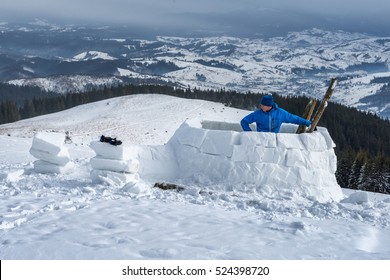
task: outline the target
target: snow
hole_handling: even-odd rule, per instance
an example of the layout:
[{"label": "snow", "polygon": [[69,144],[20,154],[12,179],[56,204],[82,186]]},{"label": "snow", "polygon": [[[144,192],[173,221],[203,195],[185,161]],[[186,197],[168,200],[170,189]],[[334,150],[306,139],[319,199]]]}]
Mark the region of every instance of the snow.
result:
[{"label": "snow", "polygon": [[[150,94],[126,96],[76,107],[65,111],[0,126],[0,259],[9,259],[202,259],[389,259],[390,196],[342,189],[335,182],[331,183],[335,169],[334,143],[325,128],[319,128],[315,134],[289,135],[290,127],[284,127],[284,133],[277,134],[241,133],[238,122],[249,112],[223,106],[222,104]],[[75,164],[70,173],[47,174],[34,171],[36,158],[30,153],[30,149],[38,150],[37,141],[41,151],[49,152],[49,147],[57,147],[56,152],[50,148],[51,155],[68,150],[70,162]],[[123,143],[120,147],[98,142],[101,134],[119,138]],[[178,189],[164,190],[153,186],[158,182],[176,184]],[[64,144],[60,140],[67,130],[73,143]],[[298,181],[316,169],[318,171],[308,180]],[[121,167],[129,168],[123,173]]]},{"label": "snow", "polygon": [[44,151],[50,154],[56,155],[56,154],[60,153],[63,149],[65,137],[66,136],[60,133],[39,132],[34,135],[32,146],[32,149]]},{"label": "snow", "polygon": [[119,78],[115,77],[101,77],[97,78],[92,76],[84,75],[75,75],[71,76],[70,75],[66,76],[57,76],[41,78],[23,79],[11,80],[7,83],[19,86],[23,86],[27,85],[32,86],[37,86],[48,92],[54,92],[64,94],[69,93],[80,92],[84,92],[89,88],[87,87],[93,85],[96,87],[100,87],[117,84],[121,82]]},{"label": "snow", "polygon": [[113,57],[106,53],[97,51],[86,51],[88,52],[83,52],[73,57],[73,60],[82,61],[93,60],[97,59],[108,60],[113,60],[117,59]]},{"label": "snow", "polygon": [[29,152],[38,160],[34,161],[34,170],[39,173],[67,173],[71,172],[74,166],[73,162],[70,162],[70,158],[67,147],[64,147],[65,138],[65,134],[58,133],[38,132],[34,136],[31,148]]}]

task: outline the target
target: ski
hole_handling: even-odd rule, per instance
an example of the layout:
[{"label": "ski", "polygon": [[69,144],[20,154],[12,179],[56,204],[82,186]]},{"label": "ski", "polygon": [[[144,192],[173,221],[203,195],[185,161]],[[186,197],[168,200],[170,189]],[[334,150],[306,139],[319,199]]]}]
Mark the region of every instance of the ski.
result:
[{"label": "ski", "polygon": [[332,95],[335,87],[337,83],[337,78],[332,78],[331,80],[328,88],[313,118],[312,123],[308,131],[310,133],[312,133],[315,129],[322,115],[328,104],[328,101]]}]

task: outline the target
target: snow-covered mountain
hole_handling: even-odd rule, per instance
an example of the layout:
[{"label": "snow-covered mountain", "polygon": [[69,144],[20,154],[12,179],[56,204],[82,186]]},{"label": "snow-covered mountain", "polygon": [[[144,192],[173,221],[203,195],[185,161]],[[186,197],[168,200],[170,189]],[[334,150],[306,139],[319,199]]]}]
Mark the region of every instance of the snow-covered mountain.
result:
[{"label": "snow-covered mountain", "polygon": [[[221,104],[198,100],[190,100],[152,94],[121,97],[84,105],[57,113],[38,117],[0,126],[1,155],[0,174],[0,258],[5,259],[389,259],[390,225],[390,200],[389,196],[343,189],[343,199],[320,203],[315,197],[301,196],[295,187],[278,189],[276,185],[269,187],[254,184],[238,183],[228,188],[222,183],[205,184],[206,180],[188,180],[183,177],[165,183],[174,183],[185,188],[164,190],[155,187],[153,177],[140,178],[133,176],[131,185],[112,180],[99,183],[92,181],[91,159],[97,156],[90,146],[91,142],[99,140],[101,134],[118,138],[123,141],[123,147],[165,145],[185,120],[202,119],[235,124],[249,112],[226,107]],[[72,141],[64,145],[74,166],[72,173],[54,174],[43,174],[35,172],[34,165],[36,159],[29,152],[33,145],[33,138],[37,132],[58,133],[68,132]],[[274,179],[284,185],[287,179],[277,172],[273,172]],[[153,162],[164,162],[164,158],[152,153]],[[188,158],[188,162],[199,162],[200,158]],[[219,169],[210,168],[209,175]],[[166,165],[160,164],[159,168],[165,169]],[[207,167],[211,162],[203,162]]]},{"label": "snow-covered mountain", "polygon": [[[225,88],[242,92],[270,92],[287,95],[306,95],[319,98],[324,94],[330,77],[339,77],[339,83],[332,100],[364,110],[370,110],[384,117],[390,117],[390,103],[388,90],[385,86],[390,82],[390,38],[372,36],[365,34],[313,29],[297,32],[291,32],[282,37],[257,38],[212,37],[192,38],[159,36],[153,39],[144,39],[131,37],[122,29],[48,26],[11,27],[3,24],[0,36],[0,77],[9,83],[45,86],[41,79],[50,77],[51,82],[58,80],[59,86],[53,88],[58,92],[72,92],[75,87],[71,84],[79,79],[80,86],[85,84],[80,77],[87,75],[96,79],[96,83],[109,85],[112,78],[115,83],[141,79],[178,83],[185,87],[215,89]],[[70,76],[69,85],[62,82]]]}]

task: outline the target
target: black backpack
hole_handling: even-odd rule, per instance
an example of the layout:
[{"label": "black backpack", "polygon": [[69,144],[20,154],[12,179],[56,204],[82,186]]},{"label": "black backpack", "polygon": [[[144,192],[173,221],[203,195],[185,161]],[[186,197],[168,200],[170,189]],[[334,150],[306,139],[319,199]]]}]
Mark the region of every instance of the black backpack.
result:
[{"label": "black backpack", "polygon": [[100,142],[105,142],[115,146],[123,144],[122,143],[122,141],[118,140],[115,138],[107,137],[103,135],[101,135],[100,140]]}]

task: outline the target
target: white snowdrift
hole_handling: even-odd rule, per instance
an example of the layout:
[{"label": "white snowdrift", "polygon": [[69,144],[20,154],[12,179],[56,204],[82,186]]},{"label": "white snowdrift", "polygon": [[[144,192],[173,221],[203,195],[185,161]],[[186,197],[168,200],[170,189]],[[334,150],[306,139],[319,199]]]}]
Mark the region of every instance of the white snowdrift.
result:
[{"label": "white snowdrift", "polygon": [[[309,134],[295,134],[296,126],[292,125],[284,125],[281,134],[272,133],[242,132],[241,127],[235,123],[204,121],[195,119],[184,122],[165,146],[136,146],[124,148],[110,147],[122,156],[132,154],[133,159],[139,163],[138,173],[141,179],[147,180],[166,181],[189,180],[203,187],[213,185],[223,186],[223,191],[234,190],[236,185],[247,186],[258,192],[287,193],[297,196],[301,196],[322,202],[331,201],[340,201],[343,197],[341,189],[337,183],[335,176],[337,160],[333,149],[335,146],[326,128],[319,128],[317,132]],[[117,171],[114,164],[106,170]],[[135,173],[135,169],[131,169],[124,172]]]}]

